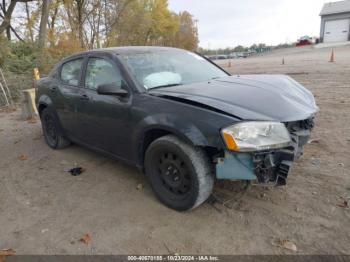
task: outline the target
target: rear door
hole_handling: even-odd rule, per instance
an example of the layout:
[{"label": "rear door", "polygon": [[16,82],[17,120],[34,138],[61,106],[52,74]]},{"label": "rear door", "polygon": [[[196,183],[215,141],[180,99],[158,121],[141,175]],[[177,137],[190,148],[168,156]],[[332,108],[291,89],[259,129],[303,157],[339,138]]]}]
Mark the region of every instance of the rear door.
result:
[{"label": "rear door", "polygon": [[[130,143],[131,121],[130,111],[132,96],[131,90],[127,87],[123,76],[117,64],[109,56],[101,54],[93,54],[88,57],[84,71],[83,78],[84,88],[81,89],[81,98],[78,110],[78,115],[80,126],[79,132],[84,143],[103,150],[123,158],[128,158],[130,151]],[[121,87],[123,82],[125,83],[124,88],[129,92],[129,96],[124,98],[110,95],[101,95],[97,94],[97,89],[99,85],[105,84],[116,83]]]},{"label": "rear door", "polygon": [[65,62],[61,65],[59,71],[57,85],[50,87],[52,93],[54,97],[54,101],[59,118],[62,125],[65,130],[70,136],[77,137],[78,135],[79,124],[77,120],[77,110],[79,103],[80,99],[80,90],[82,86],[82,70],[84,62],[84,56],[79,56]]}]

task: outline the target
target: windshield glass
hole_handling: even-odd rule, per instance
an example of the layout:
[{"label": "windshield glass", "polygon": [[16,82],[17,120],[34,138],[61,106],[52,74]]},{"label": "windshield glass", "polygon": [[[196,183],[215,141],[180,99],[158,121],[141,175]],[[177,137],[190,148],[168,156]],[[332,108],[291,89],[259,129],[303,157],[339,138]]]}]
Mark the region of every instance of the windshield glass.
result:
[{"label": "windshield glass", "polygon": [[147,89],[178,85],[182,85],[206,81],[216,78],[228,76],[227,74],[197,54],[191,52],[179,50],[158,50],[154,51],[148,51],[141,53],[122,54],[121,59],[126,63],[132,74],[139,84]]}]

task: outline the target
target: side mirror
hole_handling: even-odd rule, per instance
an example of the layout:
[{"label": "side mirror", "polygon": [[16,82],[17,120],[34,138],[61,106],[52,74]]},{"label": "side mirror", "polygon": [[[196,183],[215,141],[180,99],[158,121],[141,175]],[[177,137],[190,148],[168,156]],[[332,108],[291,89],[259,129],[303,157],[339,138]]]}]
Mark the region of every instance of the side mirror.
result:
[{"label": "side mirror", "polygon": [[112,83],[108,84],[103,84],[98,86],[97,89],[97,93],[101,95],[112,95],[121,97],[125,97],[128,96],[128,92],[124,89],[123,89],[115,83]]}]

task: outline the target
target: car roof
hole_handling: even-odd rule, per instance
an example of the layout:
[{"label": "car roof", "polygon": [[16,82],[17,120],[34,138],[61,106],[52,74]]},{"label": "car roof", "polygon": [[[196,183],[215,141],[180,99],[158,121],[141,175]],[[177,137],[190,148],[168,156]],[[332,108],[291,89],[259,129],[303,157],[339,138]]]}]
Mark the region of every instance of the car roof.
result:
[{"label": "car roof", "polygon": [[74,54],[69,57],[72,57],[80,55],[97,53],[104,52],[115,54],[124,54],[143,53],[147,52],[164,51],[168,51],[172,50],[185,51],[185,50],[177,48],[168,47],[154,46],[125,46],[121,47],[113,47],[97,49],[90,50],[77,53]]}]

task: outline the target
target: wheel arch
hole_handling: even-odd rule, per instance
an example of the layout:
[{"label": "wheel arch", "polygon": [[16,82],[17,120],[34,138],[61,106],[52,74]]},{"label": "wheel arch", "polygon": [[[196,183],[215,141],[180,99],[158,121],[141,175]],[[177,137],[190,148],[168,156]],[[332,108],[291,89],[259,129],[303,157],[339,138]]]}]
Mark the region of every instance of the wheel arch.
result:
[{"label": "wheel arch", "polygon": [[43,110],[48,107],[48,105],[44,103],[39,103],[38,108],[38,112],[40,117],[41,117]]},{"label": "wheel arch", "polygon": [[53,102],[50,97],[46,95],[42,95],[39,99],[38,102],[37,107],[39,115],[40,118],[44,109],[49,108],[51,109],[57,120],[57,124],[60,131],[64,134],[66,134],[60,119],[56,110],[56,108]]},{"label": "wheel arch", "polygon": [[180,128],[174,128],[173,126],[169,126],[157,124],[157,125],[148,126],[148,127],[144,129],[138,137],[138,141],[137,160],[139,165],[143,167],[144,165],[145,154],[150,144],[157,139],[164,136],[169,135],[173,135],[177,137],[181,140],[193,146],[207,147],[209,144],[207,140],[200,130],[192,125],[193,126],[189,126],[184,130]]},{"label": "wheel arch", "polygon": [[39,98],[38,102],[37,107],[39,115],[40,117],[42,112],[45,108],[50,107],[54,104],[53,103],[49,96],[45,95],[43,95]]},{"label": "wheel arch", "polygon": [[139,159],[139,163],[143,165],[145,154],[147,149],[152,142],[161,137],[168,135],[173,135],[180,138],[180,139],[185,141],[188,143],[193,144],[192,141],[187,138],[187,137],[180,133],[170,129],[166,127],[154,127],[146,130],[144,132],[142,136],[140,149],[138,153]]}]

